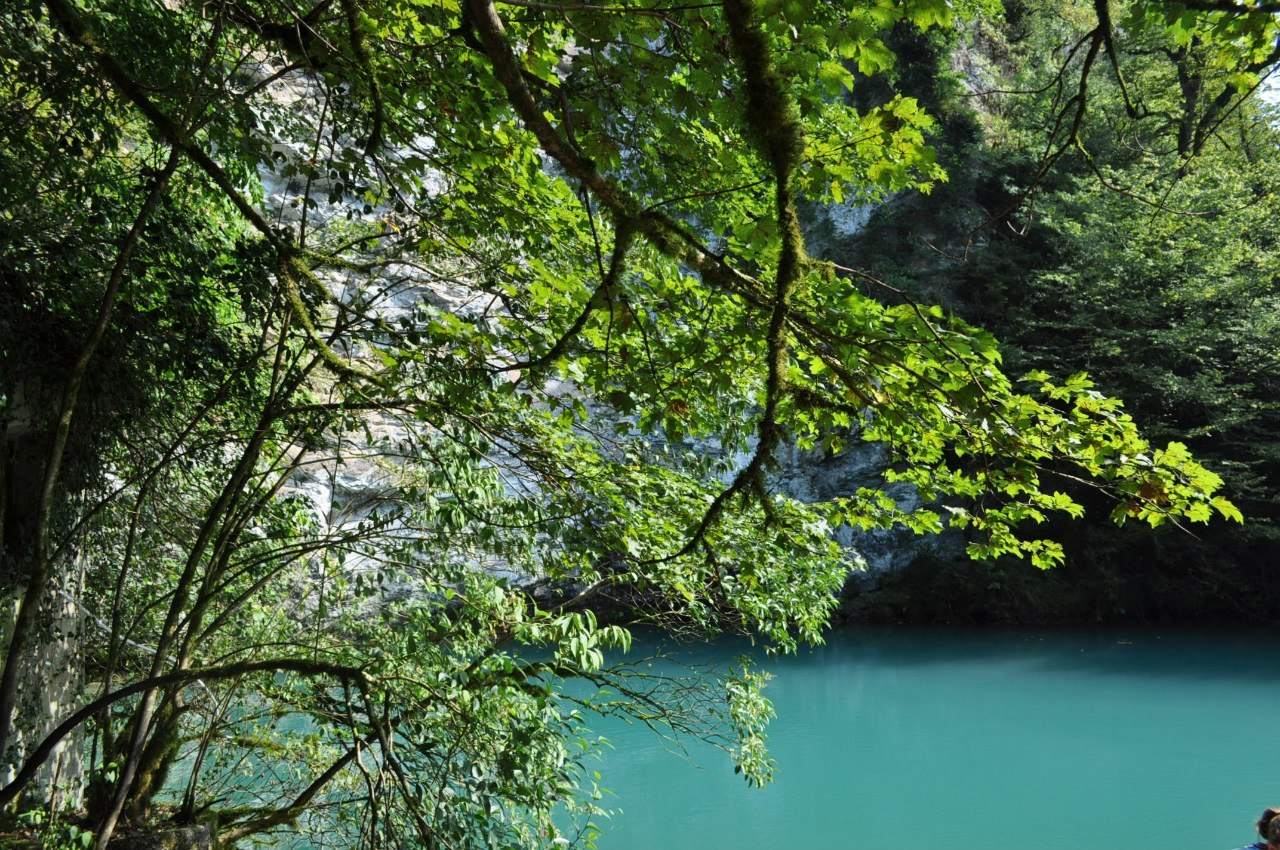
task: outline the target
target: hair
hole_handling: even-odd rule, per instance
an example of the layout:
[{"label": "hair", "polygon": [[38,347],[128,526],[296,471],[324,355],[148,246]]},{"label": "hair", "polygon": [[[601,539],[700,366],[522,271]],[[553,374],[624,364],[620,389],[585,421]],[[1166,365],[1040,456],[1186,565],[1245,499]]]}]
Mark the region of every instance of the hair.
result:
[{"label": "hair", "polygon": [[1269,807],[1263,811],[1257,823],[1257,828],[1259,836],[1270,841],[1271,827],[1274,823],[1276,826],[1277,839],[1280,839],[1280,821],[1277,821],[1277,816],[1280,815],[1280,807]]},{"label": "hair", "polygon": [[1271,809],[1273,813],[1267,824],[1265,838],[1267,839],[1269,848],[1280,848],[1280,817],[1276,817],[1274,813],[1275,809]]}]

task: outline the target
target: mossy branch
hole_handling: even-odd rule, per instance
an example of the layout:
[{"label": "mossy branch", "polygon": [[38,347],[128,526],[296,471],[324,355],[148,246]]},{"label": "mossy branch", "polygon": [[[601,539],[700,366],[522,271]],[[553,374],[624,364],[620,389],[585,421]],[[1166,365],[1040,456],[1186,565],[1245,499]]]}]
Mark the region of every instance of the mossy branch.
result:
[{"label": "mossy branch", "polygon": [[711,252],[693,235],[671,218],[652,209],[644,210],[644,205],[602,174],[593,161],[580,152],[551,125],[528,85],[522,65],[511,45],[492,0],[464,0],[464,25],[474,32],[475,41],[491,63],[495,76],[506,92],[512,108],[549,156],[558,162],[568,176],[578,181],[615,215],[635,222],[637,231],[661,252],[692,269],[711,285],[758,307],[767,306],[769,302],[764,286],[757,280],[733,267],[721,257]]},{"label": "mossy branch", "polygon": [[492,0],[465,0],[465,16],[517,115],[537,138],[543,150],[616,215],[634,221],[638,232],[662,253],[689,267],[710,285],[770,314],[767,342],[769,353],[766,403],[759,428],[760,442],[752,459],[729,486],[715,498],[683,548],[662,560],[681,558],[696,550],[733,495],[744,491],[760,475],[777,446],[781,432],[776,419],[784,392],[784,376],[788,359],[786,328],[791,298],[805,270],[805,253],[795,209],[792,174],[803,144],[796,110],[772,64],[766,37],[755,22],[753,6],[741,2],[725,4],[736,51],[746,71],[749,123],[777,184],[777,215],[784,236],[779,266],[772,288],[732,267],[725,259],[712,253],[672,219],[652,209],[644,210],[638,201],[604,175],[551,125],[531,92]]},{"label": "mossy branch", "polygon": [[698,546],[731,497],[740,492],[754,492],[768,520],[774,519],[764,484],[764,469],[773,459],[782,435],[779,413],[786,390],[785,374],[789,360],[787,325],[792,298],[808,264],[796,209],[792,178],[803,143],[796,107],[774,66],[767,37],[761,29],[751,0],[725,0],[723,5],[734,57],[742,69],[747,96],[746,111],[747,123],[775,181],[775,211],[782,240],[769,309],[770,317],[766,337],[767,359],[766,400],[757,429],[758,441],[755,452],[727,489],[718,495],[692,536],[674,557],[690,554]]},{"label": "mossy branch", "polygon": [[276,273],[286,299],[297,321],[327,367],[341,379],[383,384],[383,377],[339,355],[320,333],[308,307],[302,297],[302,286],[326,300],[330,297],[325,287],[295,252],[286,249],[279,254]]},{"label": "mossy branch", "polygon": [[111,53],[103,47],[69,0],[44,0],[45,7],[61,32],[88,53],[93,62],[119,93],[149,121],[163,139],[178,149],[200,168],[225,195],[243,216],[277,249],[284,247],[281,238],[259,211],[246,201],[229,176],[199,145],[195,144],[183,127],[149,98],[145,86],[133,79]]},{"label": "mossy branch", "polygon": [[[87,52],[97,66],[123,97],[137,108],[161,136],[200,168],[254,228],[270,243],[277,253],[277,274],[285,298],[296,315],[298,322],[326,365],[341,379],[381,382],[381,377],[339,356],[319,332],[310,311],[301,296],[304,287],[323,300],[332,300],[332,296],[314,274],[302,261],[302,255],[285,241],[256,208],[247,201],[226,173],[189,135],[180,125],[149,98],[144,87],[130,76],[112,54],[103,47],[74,6],[67,0],[45,0],[45,5],[61,32]],[[375,133],[381,134],[381,121],[375,118]],[[348,0],[344,4],[354,15],[354,8]]]}]

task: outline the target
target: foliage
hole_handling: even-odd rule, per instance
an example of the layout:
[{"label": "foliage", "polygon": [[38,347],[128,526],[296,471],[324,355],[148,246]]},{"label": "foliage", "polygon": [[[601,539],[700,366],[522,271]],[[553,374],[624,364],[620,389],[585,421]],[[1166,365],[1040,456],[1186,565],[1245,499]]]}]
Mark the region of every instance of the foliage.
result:
[{"label": "foliage", "polygon": [[[106,684],[58,732],[92,721],[94,764],[87,819],[101,848],[121,820],[155,818],[159,804],[187,821],[216,810],[224,840],[308,827],[344,846],[534,847],[562,839],[558,807],[589,820],[600,804],[579,757],[591,744],[584,714],[607,711],[722,742],[751,782],[768,778],[761,677],[747,670],[723,678],[719,695],[609,662],[630,636],[592,613],[605,595],[625,589],[650,617],[670,627],[747,630],[780,650],[819,639],[851,563],[830,535],[836,525],[969,528],[974,556],[1024,555],[1043,568],[1062,560],[1060,545],[1034,536],[1034,524],[1083,510],[1060,482],[1085,480],[1150,525],[1238,516],[1213,475],[1175,441],[1156,449],[1084,375],[1007,377],[995,338],[864,273],[808,256],[798,206],[930,190],[946,177],[926,139],[935,123],[911,96],[851,107],[847,90],[894,66],[884,34],[895,27],[939,28],[987,10],[931,0],[867,5],[726,2],[722,8],[388,0],[140,5],[129,0],[48,1],[4,10],[6,115],[3,174],[5,301],[28,312],[4,330],[6,418],[49,437],[35,530],[13,556],[20,603],[0,691],[0,743],[9,733],[19,656],[33,644],[32,624],[70,548],[93,551],[85,622],[104,632],[90,668]],[[893,479],[912,483],[935,507],[907,514],[878,490],[807,505],[776,491],[768,473],[786,442],[839,452],[847,439],[883,441],[894,451]],[[498,576],[538,576],[572,585],[571,598],[542,605]],[[339,483],[355,467],[382,477],[386,488],[366,503],[342,499]],[[48,752],[35,748],[0,800],[12,802]],[[52,522],[59,495],[88,492],[90,507]],[[328,481],[328,504],[304,497],[305,484]],[[18,396],[55,400],[20,410]]]},{"label": "foliage", "polygon": [[1234,491],[1256,518],[1268,518],[1274,501],[1274,450],[1265,448],[1272,438],[1277,397],[1270,366],[1278,305],[1270,271],[1274,266],[1274,236],[1268,231],[1274,202],[1270,192],[1259,197],[1258,188],[1277,185],[1270,159],[1253,166],[1223,158],[1203,158],[1164,196],[1171,210],[1213,211],[1189,215],[1153,211],[1131,198],[1090,192],[1084,187],[1063,192],[1044,203],[1042,225],[1050,232],[1056,264],[1029,281],[1015,310],[1038,316],[1035,335],[1019,336],[1038,360],[1084,364],[1105,387],[1124,391],[1129,404],[1158,433],[1187,435],[1200,453],[1216,459],[1231,475]]},{"label": "foliage", "polygon": [[[1003,24],[974,28],[963,55],[982,57],[969,70],[981,112],[939,113],[944,124],[981,123],[982,142],[957,151],[948,169],[969,178],[939,203],[904,202],[884,210],[859,248],[868,268],[892,283],[932,295],[998,334],[1013,368],[1087,373],[1102,392],[1125,398],[1126,409],[1152,439],[1183,441],[1226,481],[1225,489],[1246,517],[1244,533],[1219,527],[1188,535],[1118,533],[1092,521],[1074,533],[1065,574],[1025,580],[1028,591],[999,605],[1014,617],[1133,617],[1268,618],[1267,576],[1255,567],[1274,540],[1276,391],[1269,373],[1275,316],[1273,216],[1276,144],[1273,108],[1236,87],[1230,77],[1258,60],[1239,40],[1229,52],[1211,48],[1210,29],[1226,24],[1220,15],[1200,20],[1194,46],[1164,25],[1118,27],[1113,35],[1119,71],[1093,69],[1087,89],[1088,116],[1068,150],[1045,172],[1045,132],[1063,118],[1063,102],[1079,90],[1081,55],[1069,58],[1060,45],[1084,44],[1097,26],[1096,4],[1023,4],[1014,7]],[[1259,36],[1274,41],[1274,24],[1269,17]]]},{"label": "foliage", "polygon": [[[1022,360],[1087,369],[1106,391],[1123,394],[1134,415],[1153,435],[1181,436],[1225,474],[1247,514],[1263,524],[1273,519],[1274,491],[1273,435],[1275,394],[1267,369],[1276,303],[1269,269],[1275,265],[1271,215],[1277,178],[1273,159],[1278,141],[1270,106],[1237,97],[1256,86],[1256,73],[1241,69],[1265,59],[1263,48],[1274,43],[1274,21],[1266,16],[1198,18],[1163,12],[1159,27],[1142,29],[1118,44],[1130,87],[1100,86],[1091,103],[1100,118],[1081,139],[1084,154],[1037,193],[1034,218],[1028,218],[1025,273],[1007,278],[987,306]],[[1171,120],[1196,143],[1193,150],[1165,140]],[[1230,51],[1211,39],[1214,31],[1238,32]],[[1127,117],[1126,96],[1145,105],[1145,113]],[[1232,96],[1208,102],[1217,85]],[[1138,5],[1130,15],[1153,15],[1153,10]]]}]

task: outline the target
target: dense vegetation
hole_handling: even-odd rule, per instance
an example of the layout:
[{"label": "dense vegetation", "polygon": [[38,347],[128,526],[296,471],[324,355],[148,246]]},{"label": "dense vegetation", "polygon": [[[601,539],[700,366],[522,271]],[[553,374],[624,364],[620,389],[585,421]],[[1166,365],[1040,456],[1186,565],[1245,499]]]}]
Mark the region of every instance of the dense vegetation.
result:
[{"label": "dense vegetation", "polygon": [[[1213,77],[1204,42],[1190,32],[1168,45],[1137,36],[1119,43],[1126,89],[1111,76],[1094,80],[1078,144],[1043,172],[1044,130],[1054,112],[1059,64],[1041,60],[1081,36],[1090,20],[1024,3],[1011,9],[1002,26],[977,27],[953,43],[918,46],[917,74],[900,85],[927,101],[946,127],[951,181],[940,197],[906,198],[884,208],[856,247],[858,260],[887,280],[939,301],[997,334],[1012,371],[1037,368],[1088,373],[1102,391],[1125,399],[1125,408],[1151,438],[1181,440],[1226,480],[1227,491],[1245,514],[1244,529],[1215,525],[1202,530],[1117,528],[1088,518],[1062,537],[1071,539],[1064,569],[1041,573],[998,561],[978,567],[932,558],[892,580],[878,601],[863,599],[876,616],[924,619],[1270,621],[1279,610],[1270,586],[1280,489],[1275,373],[1277,152],[1280,136],[1270,99],[1242,99],[1258,79]],[[960,79],[951,65],[957,54],[967,64]],[[1255,66],[1271,67],[1275,46]]]},{"label": "dense vegetation", "polygon": [[[882,275],[810,255],[800,220],[806,205],[908,198],[941,185],[951,149],[1005,132],[1020,153],[1002,222],[1052,198],[1053,263],[1021,264],[1028,312],[1065,277],[1083,293],[1103,286],[1100,262],[1141,264],[1143,254],[1081,234],[1089,215],[1122,215],[1129,196],[1219,191],[1197,177],[1226,120],[1256,115],[1242,104],[1274,58],[1274,9],[1207,1],[1070,7],[1060,28],[1027,26],[1031,67],[1052,75],[1005,128],[938,126],[947,94],[900,92],[925,66],[896,57],[942,57],[953,37],[1017,26],[995,7],[928,0],[873,4],[591,4],[477,0],[216,0],[208,3],[46,0],[0,7],[0,421],[4,429],[4,582],[13,599],[0,686],[1,804],[47,843],[105,847],[122,824],[207,821],[226,843],[298,829],[331,846],[520,847],[590,841],[599,794],[582,764],[587,712],[617,713],[723,743],[750,782],[768,779],[761,677],[745,669],[687,683],[609,660],[630,634],[596,617],[599,602],[624,592],[640,614],[671,629],[748,631],[778,650],[821,637],[852,559],[831,540],[836,526],[961,529],[974,558],[1021,557],[1042,568],[1062,561],[1062,547],[1035,526],[1104,501],[1103,513],[1156,526],[1239,516],[1216,475],[1177,442],[1149,445],[1119,404],[1068,368],[1005,370],[993,336],[910,295],[921,267]],[[1116,104],[1135,127],[1158,113],[1168,81],[1131,65],[1146,49],[1184,54],[1201,91],[1150,182],[1092,207],[1080,178],[1126,165],[1092,152],[1087,173],[1067,167]],[[876,487],[809,505],[780,494],[769,470],[789,444],[839,453],[858,439],[889,445],[889,479],[917,487],[927,507],[906,511]],[[385,482],[379,493],[346,499],[342,483],[356,471]],[[538,576],[562,588],[554,599],[518,591],[509,576]],[[1235,405],[1234,376],[1189,391]],[[1149,269],[1150,309],[1165,306],[1163,269]],[[1189,271],[1180,298],[1206,297]],[[1241,310],[1248,282],[1229,288]]]}]

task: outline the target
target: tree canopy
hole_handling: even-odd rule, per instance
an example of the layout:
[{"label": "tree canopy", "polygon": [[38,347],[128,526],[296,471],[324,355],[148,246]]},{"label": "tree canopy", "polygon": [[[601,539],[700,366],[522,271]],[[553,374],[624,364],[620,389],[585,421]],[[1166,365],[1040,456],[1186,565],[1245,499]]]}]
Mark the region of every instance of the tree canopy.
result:
[{"label": "tree canopy", "polygon": [[[1261,74],[1236,76],[1240,65],[1224,66],[1206,26],[1188,42],[1177,29],[1118,26],[1113,36],[1118,70],[1095,66],[1088,83],[1088,116],[1069,145],[1045,147],[1046,131],[1057,125],[1065,99],[1078,90],[1080,66],[1062,59],[1097,26],[1093,5],[1019,5],[1001,23],[981,23],[943,43],[906,40],[915,73],[901,83],[920,98],[944,128],[939,151],[954,178],[931,198],[903,198],[882,208],[859,238],[833,256],[855,256],[866,270],[921,297],[940,300],[1000,338],[1010,372],[1041,368],[1064,373],[1086,371],[1104,394],[1119,396],[1143,432],[1154,440],[1179,439],[1226,480],[1225,488],[1245,515],[1245,528],[1221,523],[1190,536],[1170,527],[1136,531],[1089,519],[1070,530],[1066,569],[1040,574],[1007,566],[923,565],[894,590],[913,596],[912,617],[986,615],[1014,618],[1270,620],[1268,552],[1275,535],[1274,389],[1269,370],[1274,300],[1272,215],[1277,139],[1271,99],[1248,96]],[[1180,144],[1198,133],[1204,142],[1192,151]],[[943,601],[932,616],[926,609],[933,598]],[[1050,170],[1043,161],[1061,151]]]},{"label": "tree canopy", "polygon": [[[1034,533],[1047,516],[1082,512],[1067,484],[1084,482],[1113,498],[1115,519],[1184,523],[1240,515],[1181,442],[1150,446],[1118,402],[1095,391],[1087,375],[1005,374],[994,337],[872,275],[810,256],[800,218],[806,204],[864,205],[945,182],[926,109],[905,94],[861,104],[859,88],[895,72],[890,30],[955,28],[999,9],[937,0],[863,4],[356,0],[171,2],[44,0],[1,10],[0,234],[0,389],[7,443],[4,569],[16,599],[0,693],[0,744],[14,770],[0,803],[36,792],[38,771],[67,735],[89,724],[91,748],[85,827],[103,847],[122,820],[144,821],[160,803],[180,821],[217,811],[224,840],[278,830],[323,805],[347,846],[536,847],[563,835],[557,805],[590,817],[598,802],[578,759],[589,709],[719,738],[751,782],[768,778],[758,674],[729,673],[720,698],[605,661],[630,635],[593,614],[597,600],[621,592],[658,623],[707,631],[741,628],[782,649],[820,637],[852,560],[831,538],[836,527],[964,528],[974,557],[1021,556],[1044,568],[1061,561],[1061,546]],[[1263,8],[1134,3],[1124,26],[1203,53],[1205,98],[1191,104],[1190,156],[1274,58],[1275,18]],[[874,487],[812,505],[780,493],[769,470],[789,445],[838,453],[859,440],[889,446],[888,480],[913,484],[926,506],[908,511]],[[89,675],[104,687],[41,727],[25,713],[52,611],[70,604],[82,621]],[[1110,8],[1100,0],[1090,31],[1062,56],[1043,164],[1077,143],[1099,57],[1115,59]],[[515,574],[565,582],[568,597],[540,603],[504,579]],[[342,499],[340,483],[356,467],[386,483],[372,498]],[[280,777],[270,788],[245,786],[243,764]],[[328,481],[327,511],[302,496],[306,482]]]}]

